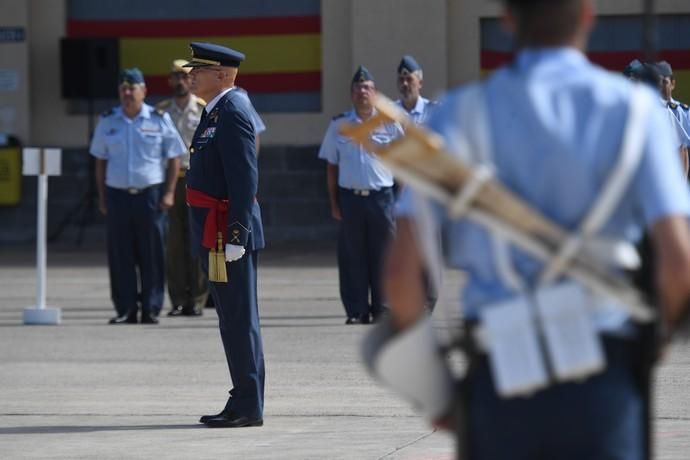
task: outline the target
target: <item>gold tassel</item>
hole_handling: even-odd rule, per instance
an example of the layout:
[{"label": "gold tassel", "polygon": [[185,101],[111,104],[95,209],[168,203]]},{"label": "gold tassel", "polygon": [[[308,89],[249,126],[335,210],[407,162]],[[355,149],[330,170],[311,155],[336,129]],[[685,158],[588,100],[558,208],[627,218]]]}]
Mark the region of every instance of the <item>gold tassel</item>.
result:
[{"label": "gold tassel", "polygon": [[217,241],[217,249],[209,249],[209,281],[227,283],[228,281],[225,260],[225,256],[222,237],[222,232],[218,232]]}]

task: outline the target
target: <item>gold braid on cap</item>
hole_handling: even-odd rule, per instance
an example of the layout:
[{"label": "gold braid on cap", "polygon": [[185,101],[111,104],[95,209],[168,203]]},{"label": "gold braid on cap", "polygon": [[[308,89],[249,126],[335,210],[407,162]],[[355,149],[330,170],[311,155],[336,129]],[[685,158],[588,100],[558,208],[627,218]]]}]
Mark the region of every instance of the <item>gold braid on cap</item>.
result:
[{"label": "gold braid on cap", "polygon": [[220,61],[218,61],[193,57],[192,59],[192,63],[196,62],[211,65],[221,66],[222,65]]}]

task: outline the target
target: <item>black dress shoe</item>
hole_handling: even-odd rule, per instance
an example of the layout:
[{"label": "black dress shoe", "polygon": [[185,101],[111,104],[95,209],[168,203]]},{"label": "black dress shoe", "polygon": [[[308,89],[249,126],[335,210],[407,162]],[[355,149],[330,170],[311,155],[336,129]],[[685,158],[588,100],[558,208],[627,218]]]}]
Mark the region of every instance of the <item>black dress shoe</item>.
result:
[{"label": "black dress shoe", "polygon": [[109,324],[135,324],[138,322],[137,319],[137,314],[135,311],[134,313],[130,313],[126,315],[119,316],[112,318],[109,320]]},{"label": "black dress shoe", "polygon": [[227,412],[223,414],[209,419],[204,423],[210,428],[234,428],[258,426],[263,426],[263,418],[252,418],[232,413],[233,412]]},{"label": "black dress shoe", "polygon": [[203,310],[194,306],[190,306],[192,307],[184,307],[182,308],[182,312],[181,314],[185,316],[202,316],[203,314]]},{"label": "black dress shoe", "polygon": [[352,317],[348,317],[346,320],[345,324],[348,325],[352,325],[359,324],[360,322],[359,318]]},{"label": "black dress shoe", "polygon": [[144,324],[158,324],[159,320],[153,315],[145,313],[142,314],[141,323]]},{"label": "black dress shoe", "polygon": [[172,307],[170,311],[168,312],[167,316],[172,317],[176,316],[180,316],[184,314],[183,312],[183,308],[181,305],[177,305]]},{"label": "black dress shoe", "polygon": [[213,415],[202,415],[199,420],[200,423],[206,424],[209,420],[225,416],[230,413],[225,409],[223,409],[220,413]]}]

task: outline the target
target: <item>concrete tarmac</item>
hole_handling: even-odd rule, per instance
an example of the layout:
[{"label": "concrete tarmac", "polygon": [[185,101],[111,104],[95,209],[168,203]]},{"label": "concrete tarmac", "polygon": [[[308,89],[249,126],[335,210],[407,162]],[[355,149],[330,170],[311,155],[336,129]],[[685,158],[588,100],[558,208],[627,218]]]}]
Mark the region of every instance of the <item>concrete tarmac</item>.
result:
[{"label": "concrete tarmac", "polygon": [[[96,247],[85,250],[51,246],[48,258],[48,306],[61,307],[63,320],[60,326],[23,326],[22,309],[35,303],[34,248],[0,248],[0,459],[168,459],[454,459],[454,439],[448,434],[436,431],[405,402],[371,380],[361,364],[359,349],[363,335],[371,326],[344,326],[344,313],[339,300],[335,250],[331,247],[312,249],[304,246],[290,249],[267,249],[259,258],[259,298],[267,372],[264,426],[260,428],[209,429],[198,423],[199,415],[218,412],[225,403],[230,383],[213,309],[205,309],[203,317],[162,318],[159,325],[106,325],[112,314],[104,249]],[[690,349],[686,343],[675,346],[657,376],[657,459],[690,459]],[[460,277],[448,274],[442,303],[434,314],[439,326],[456,310]]]}]

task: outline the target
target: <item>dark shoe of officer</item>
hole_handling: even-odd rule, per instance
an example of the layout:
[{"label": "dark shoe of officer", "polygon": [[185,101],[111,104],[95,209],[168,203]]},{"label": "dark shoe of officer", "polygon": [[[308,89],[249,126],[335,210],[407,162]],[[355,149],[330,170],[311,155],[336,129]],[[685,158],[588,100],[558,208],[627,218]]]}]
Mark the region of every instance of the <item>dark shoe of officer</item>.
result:
[{"label": "dark shoe of officer", "polygon": [[364,314],[359,317],[359,323],[362,324],[368,324],[371,322],[370,317],[371,316],[367,313],[368,314]]},{"label": "dark shoe of officer", "polygon": [[231,407],[232,399],[232,395],[230,395],[223,409],[220,413],[212,415],[202,415],[199,420],[200,423],[204,423],[205,424],[208,420],[219,417],[224,416],[230,413],[231,411],[229,408]]},{"label": "dark shoe of officer", "polygon": [[183,307],[180,305],[176,305],[171,308],[171,310],[166,315],[170,317],[179,316],[183,315]]},{"label": "dark shoe of officer", "polygon": [[210,420],[219,418],[224,417],[230,413],[229,409],[224,408],[220,413],[213,415],[202,415],[199,420],[199,422],[205,424]]},{"label": "dark shoe of officer", "polygon": [[143,324],[159,324],[159,321],[155,315],[148,313],[142,313],[141,322]]},{"label": "dark shoe of officer", "polygon": [[231,428],[250,427],[254,426],[258,427],[263,425],[263,418],[253,418],[236,414],[231,411],[225,411],[217,416],[207,419],[205,423],[209,428]]},{"label": "dark shoe of officer", "polygon": [[131,312],[127,314],[109,319],[109,324],[137,324],[137,312]]},{"label": "dark shoe of officer", "polygon": [[355,317],[348,317],[346,320],[345,324],[348,325],[352,325],[359,324],[360,322],[359,318]]},{"label": "dark shoe of officer", "polygon": [[197,306],[184,306],[181,313],[184,316],[199,316],[203,315],[203,310],[200,308],[195,307]]}]

